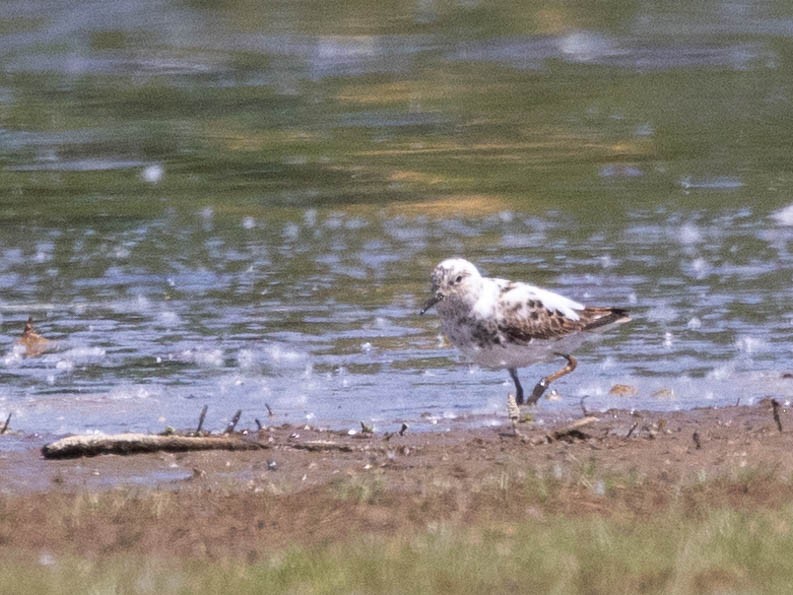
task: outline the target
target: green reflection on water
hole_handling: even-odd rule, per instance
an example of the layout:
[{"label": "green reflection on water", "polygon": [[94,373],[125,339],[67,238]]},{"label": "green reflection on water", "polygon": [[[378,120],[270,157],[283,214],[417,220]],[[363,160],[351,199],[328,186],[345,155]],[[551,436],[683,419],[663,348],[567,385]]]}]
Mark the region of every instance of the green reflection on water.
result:
[{"label": "green reflection on water", "polygon": [[[390,2],[373,9],[368,1],[330,5],[302,2],[288,4],[176,2],[165,6],[160,26],[91,27],[47,38],[47,17],[7,18],[1,25],[44,35],[29,48],[36,59],[16,55],[0,80],[4,91],[1,106],[5,141],[0,148],[5,167],[0,173],[2,218],[9,223],[100,225],[104,219],[151,219],[169,211],[213,207],[217,216],[293,219],[306,208],[351,209],[366,217],[384,207],[394,214],[445,216],[451,212],[476,217],[504,210],[541,214],[551,209],[566,211],[584,224],[624,224],[625,209],[653,209],[659,204],[708,210],[760,201],[779,203],[773,191],[792,178],[789,161],[791,70],[787,41],[775,35],[768,14],[755,15],[770,31],[727,33],[716,4],[667,14],[636,3],[465,4]],[[680,180],[738,180],[729,192],[685,189]],[[140,178],[143,167],[152,163],[163,166],[164,177],[155,185]],[[703,34],[695,38],[686,29],[698,26]],[[774,18],[790,9],[780,2]]]},{"label": "green reflection on water", "polygon": [[[8,14],[0,4],[0,48],[7,58],[0,74],[0,279],[8,343],[30,308],[37,317],[55,311],[48,333],[79,333],[84,324],[127,324],[120,332],[103,331],[76,338],[91,346],[99,342],[133,354],[108,375],[158,374],[151,363],[152,344],[178,355],[223,343],[223,366],[238,350],[259,347],[262,341],[296,342],[305,358],[329,356],[316,367],[331,371],[341,358],[370,345],[374,360],[347,358],[341,362],[359,372],[384,366],[376,382],[403,391],[405,380],[390,370],[429,370],[447,364],[435,338],[436,321],[414,315],[427,289],[427,271],[450,253],[466,255],[492,274],[531,280],[580,298],[596,290],[598,299],[632,307],[636,321],[605,351],[618,363],[634,362],[637,376],[701,376],[711,373],[714,364],[752,351],[771,357],[751,336],[763,320],[781,342],[787,334],[787,237],[761,234],[769,213],[790,203],[793,54],[790,50],[791,3],[706,3],[691,6],[609,2],[162,2],[154,14],[144,4],[125,3],[125,19],[101,18],[78,3],[29,3],[26,14]],[[197,359],[174,360],[180,380]]]}]

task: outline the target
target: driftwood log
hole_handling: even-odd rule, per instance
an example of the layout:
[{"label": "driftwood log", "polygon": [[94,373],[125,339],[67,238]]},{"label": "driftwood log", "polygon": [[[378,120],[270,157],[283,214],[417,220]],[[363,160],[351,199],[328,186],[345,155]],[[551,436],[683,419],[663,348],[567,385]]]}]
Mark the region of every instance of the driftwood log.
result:
[{"label": "driftwood log", "polygon": [[113,435],[70,436],[42,446],[43,457],[51,459],[71,458],[104,454],[128,454],[165,451],[177,452],[218,449],[219,450],[251,450],[269,448],[264,444],[229,435],[215,436],[198,436],[156,435],[136,433],[125,433]]}]

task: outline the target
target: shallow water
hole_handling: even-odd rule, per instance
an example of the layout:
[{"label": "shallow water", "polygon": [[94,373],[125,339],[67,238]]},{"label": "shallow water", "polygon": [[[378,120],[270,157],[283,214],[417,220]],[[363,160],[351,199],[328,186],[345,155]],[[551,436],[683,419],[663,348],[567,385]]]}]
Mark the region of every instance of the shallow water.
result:
[{"label": "shallow water", "polygon": [[[389,431],[406,421],[415,428],[443,428],[448,419],[470,418],[472,424],[503,422],[509,375],[468,366],[440,340],[438,319],[418,316],[433,265],[449,255],[464,255],[491,275],[531,281],[590,304],[628,306],[635,320],[579,353],[579,369],[557,384],[558,399],[541,401],[541,411],[558,412],[615,407],[669,409],[751,402],[769,394],[787,400],[793,386],[787,377],[793,219],[790,163],[793,12],[786,3],[706,3],[670,10],[637,2],[601,13],[584,6],[409,3],[332,5],[229,2],[216,10],[200,2],[153,1],[117,4],[114,19],[96,4],[6,3],[0,7],[0,49],[5,57],[0,86],[2,185],[0,200],[0,417],[19,432],[52,434],[193,427],[204,404],[209,405],[207,427],[219,429],[241,408],[241,426],[287,422],[356,429],[361,421]],[[28,358],[13,344],[29,314],[56,349]],[[543,365],[520,371],[527,387],[555,367]],[[609,395],[615,383],[633,386],[634,396]]]}]

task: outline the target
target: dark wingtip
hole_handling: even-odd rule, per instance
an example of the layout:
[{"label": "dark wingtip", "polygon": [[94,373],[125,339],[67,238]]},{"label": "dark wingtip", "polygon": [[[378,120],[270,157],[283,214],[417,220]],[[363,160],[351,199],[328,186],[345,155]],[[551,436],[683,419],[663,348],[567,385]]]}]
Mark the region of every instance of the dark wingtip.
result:
[{"label": "dark wingtip", "polygon": [[611,312],[617,321],[624,321],[626,322],[631,320],[630,312],[628,309],[620,308],[612,308]]},{"label": "dark wingtip", "polygon": [[614,324],[620,324],[630,322],[631,318],[628,310],[623,308],[618,308],[599,308],[587,309],[591,312],[597,312],[597,315],[584,328],[584,330],[594,330]]}]

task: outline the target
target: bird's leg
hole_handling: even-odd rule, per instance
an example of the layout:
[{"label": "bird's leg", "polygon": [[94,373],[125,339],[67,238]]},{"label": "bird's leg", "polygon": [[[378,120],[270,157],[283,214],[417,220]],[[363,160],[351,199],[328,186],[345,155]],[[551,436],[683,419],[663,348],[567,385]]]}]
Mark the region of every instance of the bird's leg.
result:
[{"label": "bird's leg", "polygon": [[524,396],[523,389],[518,377],[516,368],[509,368],[508,370],[511,377],[515,385],[516,391],[515,401],[518,405],[523,404]]},{"label": "bird's leg", "polygon": [[526,403],[530,404],[535,404],[543,394],[549,385],[550,383],[571,372],[574,371],[577,365],[577,361],[572,355],[560,353],[554,353],[566,359],[567,363],[565,366],[554,373],[541,379],[537,384],[534,389],[531,396]]}]

